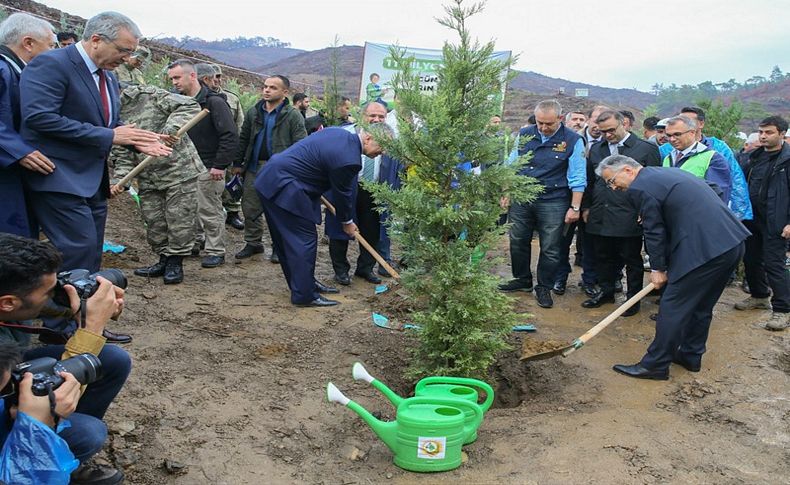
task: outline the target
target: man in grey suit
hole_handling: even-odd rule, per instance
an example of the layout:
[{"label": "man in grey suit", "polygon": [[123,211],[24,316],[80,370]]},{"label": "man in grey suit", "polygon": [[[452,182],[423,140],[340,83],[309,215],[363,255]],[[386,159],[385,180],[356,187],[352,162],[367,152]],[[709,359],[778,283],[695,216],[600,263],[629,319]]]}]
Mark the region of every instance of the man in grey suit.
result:
[{"label": "man in grey suit", "polygon": [[668,379],[670,364],[674,362],[692,372],[699,372],[712,317],[712,310],[724,290],[730,275],[744,254],[744,241],[750,234],[706,182],[681,169],[644,167],[628,156],[613,155],[604,159],[595,171],[613,190],[626,190],[640,213],[651,266],[650,280],[658,288],[666,286],[660,304],[654,340],[639,363],[632,365],[615,365],[614,370],[631,377],[664,380]]}]

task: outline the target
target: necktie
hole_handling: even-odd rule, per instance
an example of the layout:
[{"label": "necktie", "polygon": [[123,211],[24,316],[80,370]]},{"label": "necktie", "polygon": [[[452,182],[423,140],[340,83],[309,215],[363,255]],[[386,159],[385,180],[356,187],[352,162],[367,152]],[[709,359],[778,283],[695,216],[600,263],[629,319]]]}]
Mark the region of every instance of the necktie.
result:
[{"label": "necktie", "polygon": [[362,179],[366,181],[373,181],[375,172],[375,160],[363,155]]},{"label": "necktie", "polygon": [[98,69],[99,83],[99,91],[102,104],[103,114],[107,125],[111,124],[110,123],[110,115],[109,98],[107,88],[106,75],[103,69]]}]

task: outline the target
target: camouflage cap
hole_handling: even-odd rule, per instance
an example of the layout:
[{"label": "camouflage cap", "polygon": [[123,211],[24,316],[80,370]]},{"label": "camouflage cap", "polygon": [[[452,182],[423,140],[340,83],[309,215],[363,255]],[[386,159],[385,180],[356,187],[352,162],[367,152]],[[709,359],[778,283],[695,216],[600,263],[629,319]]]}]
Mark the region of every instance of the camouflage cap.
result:
[{"label": "camouflage cap", "polygon": [[132,57],[138,58],[147,59],[151,57],[151,53],[150,49],[144,46],[140,45],[139,44],[137,48],[131,56]]},{"label": "camouflage cap", "polygon": [[198,63],[194,65],[196,74],[199,79],[205,77],[215,77],[215,70],[213,69],[211,64],[205,63]]}]

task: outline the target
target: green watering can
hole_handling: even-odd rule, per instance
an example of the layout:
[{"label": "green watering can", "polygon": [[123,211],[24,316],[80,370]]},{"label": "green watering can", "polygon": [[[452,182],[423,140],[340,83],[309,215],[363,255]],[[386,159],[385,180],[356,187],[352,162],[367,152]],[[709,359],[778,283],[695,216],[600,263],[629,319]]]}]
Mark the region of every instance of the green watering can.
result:
[{"label": "green watering can", "polygon": [[[356,412],[371,428],[393,453],[395,465],[406,470],[417,472],[434,472],[451,470],[460,466],[462,461],[461,450],[469,436],[475,433],[483,418],[481,407],[467,401],[429,397],[416,397],[403,400],[397,407],[396,420],[389,422],[379,421],[359,404],[349,399],[336,387],[330,382],[327,386],[327,396],[330,401],[344,405]],[[465,416],[466,411],[473,413],[476,418],[470,422]]]},{"label": "green watering can", "polygon": [[[476,379],[455,377],[434,376],[422,379],[417,384],[415,390],[415,397],[423,397],[460,400],[478,406],[483,414],[493,405],[494,392],[491,386],[484,382]],[[397,408],[405,399],[398,395],[384,384],[369,374],[361,363],[357,362],[353,365],[352,374],[355,380],[362,380],[371,384],[383,394]],[[475,413],[471,411],[471,407],[465,407],[466,418],[472,422],[475,418]],[[486,399],[482,404],[478,404],[479,390],[485,391]],[[470,444],[477,439],[476,430],[463,444]]]}]

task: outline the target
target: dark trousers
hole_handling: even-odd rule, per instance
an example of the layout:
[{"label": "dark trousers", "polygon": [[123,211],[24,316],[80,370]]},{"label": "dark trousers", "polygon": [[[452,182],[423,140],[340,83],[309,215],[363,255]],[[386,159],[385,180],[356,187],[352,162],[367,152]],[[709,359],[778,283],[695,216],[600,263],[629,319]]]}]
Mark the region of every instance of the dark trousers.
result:
[{"label": "dark trousers", "polygon": [[648,369],[668,369],[675,354],[690,363],[699,363],[706,349],[706,343],[712,318],[712,310],[727,284],[729,276],[744,254],[744,244],[740,243],[735,247],[716,257],[677,280],[667,284],[661,299],[656,325],[655,336],[640,364]]},{"label": "dark trousers", "polygon": [[576,255],[581,258],[582,272],[581,279],[584,284],[593,285],[597,283],[598,278],[595,261],[595,253],[592,239],[586,232],[586,226],[582,220],[571,225],[565,235],[565,227],[563,224],[563,238],[559,265],[555,279],[556,282],[567,282],[567,279],[572,270],[570,262],[570,247],[574,238],[574,231],[576,234]]},{"label": "dark trousers", "polygon": [[314,274],[317,250],[317,235],[315,223],[311,220],[300,217],[279,207],[272,201],[264,197],[260,197],[267,225],[279,258],[281,267],[291,292],[291,302],[295,304],[305,304],[317,299],[319,295],[316,290]]},{"label": "dark trousers", "polygon": [[538,200],[528,204],[515,204],[509,209],[508,217],[512,225],[509,235],[512,271],[514,279],[532,282],[531,261],[531,242],[534,232],[538,233],[540,245],[540,251],[537,267],[538,285],[548,289],[553,287],[558,266],[560,262],[565,214],[568,209],[568,200],[564,199],[546,201]]},{"label": "dark trousers", "polygon": [[642,236],[630,237],[615,237],[594,235],[588,233],[586,237],[592,240],[594,244],[598,283],[604,295],[615,295],[615,281],[619,279],[621,274],[621,269],[625,264],[627,281],[627,296],[631,297],[640,291],[643,287],[643,263],[641,255],[642,241]]},{"label": "dark trousers", "polygon": [[87,198],[69,194],[50,192],[30,192],[29,203],[39,225],[50,241],[62,254],[63,259],[62,270],[85,269],[94,272],[100,269],[107,211],[107,200],[101,189],[94,196]]},{"label": "dark trousers", "polygon": [[[374,248],[378,247],[381,228],[380,215],[376,210],[372,194],[359,185],[356,201],[356,217],[355,221],[363,238]],[[335,274],[346,275],[350,272],[350,264],[347,258],[349,240],[343,239],[330,239],[329,246],[329,253]],[[355,272],[359,274],[368,274],[372,272],[376,261],[370,253],[360,245]]]},{"label": "dark trousers", "polygon": [[[101,450],[107,437],[107,427],[102,421],[105,413],[110,405],[122,388],[131,370],[131,360],[129,354],[120,347],[113,345],[105,345],[98,356],[102,366],[102,378],[88,386],[79,401],[76,412],[69,417],[71,427],[62,430],[59,434],[67,443],[71,451],[79,461],[83,462]],[[43,357],[50,357],[60,360],[64,350],[64,345],[49,345],[28,350],[24,355],[25,360]]]},{"label": "dark trousers", "polygon": [[768,231],[765,219],[755,214],[755,220],[743,222],[753,235],[746,239],[746,250],[744,258],[745,274],[752,296],[756,298],[766,298],[771,295],[771,303],[774,311],[780,313],[790,313],[790,272],[786,269],[785,264],[787,241],[778,234],[772,234]]}]

